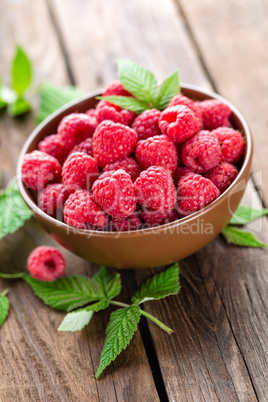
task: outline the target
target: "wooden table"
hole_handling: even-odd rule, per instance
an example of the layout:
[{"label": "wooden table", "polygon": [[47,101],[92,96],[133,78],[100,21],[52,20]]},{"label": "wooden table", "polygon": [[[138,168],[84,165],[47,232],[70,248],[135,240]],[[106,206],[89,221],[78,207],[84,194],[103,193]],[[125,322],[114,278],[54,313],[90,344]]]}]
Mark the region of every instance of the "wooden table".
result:
[{"label": "wooden table", "polygon": [[[147,304],[145,308],[175,330],[175,334],[168,336],[152,323],[143,320],[132,342],[97,382],[94,378],[104,341],[104,332],[111,310],[96,315],[90,325],[80,333],[59,333],[56,330],[64,315],[47,307],[35,297],[25,283],[0,281],[0,290],[9,287],[11,307],[9,318],[0,330],[0,402],[27,401],[211,401],[268,401],[268,284],[267,251],[228,246],[220,236],[210,244],[194,255],[180,262],[182,290],[178,296]],[[75,84],[88,91],[101,87],[116,77],[115,58],[121,57],[129,58],[151,68],[160,80],[178,67],[183,81],[214,89],[234,103],[245,115],[251,126],[255,140],[254,173],[243,202],[259,207],[268,203],[268,122],[267,118],[268,102],[268,0],[227,0],[221,3],[210,0],[75,0],[0,0],[0,70],[3,78],[7,79],[10,60],[14,51],[15,42],[21,43],[34,62],[35,84],[48,79],[57,84]],[[53,244],[52,240],[32,218],[22,229],[0,241],[1,271],[23,270],[29,253],[36,245]],[[17,159],[22,145],[34,126],[33,114],[15,120],[1,113],[0,122],[0,159],[3,188],[15,172]],[[97,267],[65,252],[68,263],[68,274],[78,272],[92,276]],[[135,287],[150,275],[150,271],[122,273],[126,284],[125,295],[126,301]],[[261,239],[268,244],[267,218],[250,225]]]}]

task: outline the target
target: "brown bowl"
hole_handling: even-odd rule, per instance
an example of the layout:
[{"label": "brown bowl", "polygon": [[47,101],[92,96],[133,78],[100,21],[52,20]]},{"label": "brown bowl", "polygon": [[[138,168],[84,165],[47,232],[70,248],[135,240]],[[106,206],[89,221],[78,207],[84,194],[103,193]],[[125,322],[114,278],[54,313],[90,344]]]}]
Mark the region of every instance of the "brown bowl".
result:
[{"label": "brown bowl", "polygon": [[37,220],[55,240],[70,251],[85,259],[96,263],[118,268],[150,268],[175,262],[192,254],[204,246],[217,236],[228,222],[239,204],[244,193],[250,172],[253,147],[250,130],[245,120],[239,111],[228,101],[216,94],[192,85],[182,84],[182,90],[185,95],[195,100],[201,100],[215,98],[227,103],[232,111],[231,119],[232,126],[244,135],[246,145],[244,158],[241,168],[237,177],[230,187],[215,201],[200,211],[171,223],[156,227],[128,232],[106,232],[78,229],[69,226],[45,214],[36,204],[30,190],[24,185],[21,179],[21,169],[22,159],[25,154],[36,149],[39,142],[45,137],[56,132],[60,120],[66,115],[73,112],[83,112],[95,106],[97,102],[95,98],[101,91],[92,93],[77,101],[69,103],[51,115],[35,129],[26,142],[23,148],[19,159],[17,171],[19,190],[26,203],[33,212]]}]

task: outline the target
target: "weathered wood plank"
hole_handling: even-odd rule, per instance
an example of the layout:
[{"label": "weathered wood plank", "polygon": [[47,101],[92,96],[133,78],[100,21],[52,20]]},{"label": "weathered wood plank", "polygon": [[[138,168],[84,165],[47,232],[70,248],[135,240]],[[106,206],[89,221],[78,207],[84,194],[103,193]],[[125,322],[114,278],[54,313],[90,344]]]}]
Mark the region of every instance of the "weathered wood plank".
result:
[{"label": "weathered wood plank", "polygon": [[[157,316],[175,329],[175,334],[169,337],[154,326],[149,324],[164,380],[170,400],[241,400],[254,401],[256,397],[245,359],[246,351],[242,356],[240,350],[241,345],[233,335],[233,329],[219,290],[215,286],[213,281],[206,275],[207,259],[217,243],[221,245],[225,263],[230,270],[234,269],[235,260],[229,247],[218,239],[198,254],[182,262],[183,289],[180,295],[161,302],[149,303],[146,309]],[[107,82],[115,77],[113,57],[129,57],[150,67],[161,77],[174,68],[179,66],[183,80],[190,82],[208,86],[208,81],[186,32],[182,19],[178,16],[172,2],[166,1],[164,6],[161,1],[131,1],[127,3],[115,0],[110,2],[94,1],[86,3],[80,0],[75,4],[69,0],[63,4],[58,0],[50,1],[62,31],[72,62],[75,77],[79,85],[90,89]],[[220,286],[233,288],[233,303],[242,304],[247,302],[244,294],[235,294],[237,283],[226,274]],[[84,32],[84,41],[75,39],[72,34],[79,26]],[[238,249],[237,253],[247,260],[253,251]],[[79,21],[73,17],[79,7],[84,7],[85,17],[80,16]],[[139,283],[148,276],[148,271],[135,273]],[[158,45],[152,44],[154,34],[158,41]],[[264,258],[260,251],[254,251],[260,258]],[[79,48],[79,56],[76,60],[74,55]],[[91,60],[97,60],[98,69]],[[263,337],[264,326],[260,330]],[[259,282],[253,285],[257,289]]]},{"label": "weathered wood plank", "polygon": [[262,172],[262,188],[264,201],[268,205],[268,174],[267,157],[268,149],[267,134],[268,84],[267,80],[268,50],[268,26],[267,22],[268,14],[268,1],[257,0],[253,2],[249,0],[227,0],[220,7],[212,0],[198,1],[176,0],[181,4],[197,43],[201,51],[204,62],[219,92],[235,104],[245,115],[251,127],[255,140],[253,165],[254,171]]},{"label": "weathered wood plank", "polygon": [[[8,319],[1,329],[0,340],[1,353],[5,360],[0,369],[0,401],[66,401],[109,401],[138,400],[143,396],[147,401],[155,401],[159,400],[141,338],[138,331],[131,345],[104,374],[98,382],[94,380],[105,336],[105,330],[111,310],[95,316],[90,327],[79,333],[57,333],[56,330],[64,315],[47,307],[34,296],[26,284],[20,281],[14,282],[0,280],[0,291],[8,287],[11,309]],[[8,66],[14,49],[14,44],[17,40],[23,45],[33,62],[35,74],[35,83],[48,79],[58,84],[63,84],[69,82],[58,39],[50,19],[46,4],[41,0],[10,1],[0,2],[0,68],[3,78],[7,77]],[[27,257],[35,246],[45,244],[55,244],[33,219],[14,235],[9,235],[0,241],[0,271],[22,270],[26,264]],[[1,136],[0,157],[4,186],[10,177],[15,174],[17,159],[22,145],[34,126],[33,115],[17,120],[1,116],[0,127]],[[69,274],[82,273],[91,276],[97,268],[65,251]]]}]

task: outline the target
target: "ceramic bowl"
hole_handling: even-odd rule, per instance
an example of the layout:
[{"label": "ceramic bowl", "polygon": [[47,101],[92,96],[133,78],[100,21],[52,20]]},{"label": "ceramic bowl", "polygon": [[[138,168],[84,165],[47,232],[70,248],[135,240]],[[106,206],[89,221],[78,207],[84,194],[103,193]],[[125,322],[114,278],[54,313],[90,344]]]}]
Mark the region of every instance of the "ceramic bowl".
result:
[{"label": "ceramic bowl", "polygon": [[84,112],[90,108],[94,108],[97,102],[95,98],[101,91],[94,92],[74,102],[69,103],[51,115],[35,129],[26,142],[21,152],[17,170],[19,190],[26,203],[33,212],[36,219],[55,240],[70,251],[79,256],[95,263],[117,268],[130,268],[134,269],[149,268],[169,264],[193,254],[214,239],[221,231],[228,222],[239,204],[244,193],[250,172],[253,147],[250,130],[243,116],[231,103],[214,93],[192,85],[185,84],[181,86],[183,94],[195,100],[218,99],[228,104],[232,111],[230,119],[233,127],[241,132],[245,139],[245,152],[238,176],[229,188],[215,201],[200,211],[171,223],[156,227],[128,232],[104,232],[73,228],[47,215],[39,208],[35,202],[34,196],[21,180],[21,166],[23,155],[36,149],[39,142],[47,136],[56,132],[59,123],[63,117],[73,112]]}]

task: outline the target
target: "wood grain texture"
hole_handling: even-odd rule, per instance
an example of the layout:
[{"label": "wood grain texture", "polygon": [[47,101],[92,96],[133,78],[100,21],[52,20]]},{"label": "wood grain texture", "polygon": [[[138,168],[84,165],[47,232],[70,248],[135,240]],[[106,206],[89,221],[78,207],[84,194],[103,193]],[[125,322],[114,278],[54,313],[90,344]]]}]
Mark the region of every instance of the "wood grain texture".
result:
[{"label": "wood grain texture", "polygon": [[[258,265],[265,267],[266,251],[255,250],[235,249],[227,245],[219,238],[210,245],[197,254],[182,262],[182,291],[180,295],[161,302],[152,302],[145,305],[146,310],[157,316],[175,329],[175,335],[168,336],[150,322],[150,328],[164,381],[170,400],[230,400],[253,401],[264,396],[266,390],[264,380],[267,365],[260,366],[257,374],[250,366],[249,361],[259,361],[262,353],[267,357],[267,352],[264,340],[266,336],[266,323],[265,304],[267,300],[267,282],[263,280],[264,273],[262,269],[262,277],[251,283],[251,291],[257,296],[261,288],[261,301],[258,344],[259,348],[249,347],[255,335],[255,324],[243,309],[249,304],[248,294],[243,291],[237,291],[252,268],[250,261],[258,256]],[[108,2],[94,1],[87,2],[80,0],[75,4],[69,0],[65,1],[64,5],[58,0],[49,0],[53,9],[72,61],[73,73],[79,85],[91,89],[116,77],[113,58],[120,56],[129,57],[150,67],[161,78],[174,68],[179,66],[182,78],[191,83],[208,86],[209,79],[199,61],[199,56],[189,38],[183,21],[171,2],[165,0],[165,6],[161,1],[135,2],[112,1]],[[219,277],[214,275],[215,265],[213,258],[215,249],[219,250],[222,271],[216,270]],[[245,263],[244,272],[237,272],[237,254]],[[87,11],[84,18],[80,16],[79,21],[73,17],[81,6]],[[149,275],[149,271],[135,273],[139,284]],[[79,40],[71,33],[78,30],[78,24],[82,31],[84,40]],[[243,313],[243,325],[237,326],[232,314],[238,317]],[[228,294],[229,298],[223,298],[223,289],[231,289]],[[97,60],[98,69],[91,61]],[[157,41],[157,45],[152,43],[153,39]],[[258,382],[258,389],[253,389]],[[80,56],[75,58],[76,51]]]},{"label": "wood grain texture", "polygon": [[220,7],[212,0],[198,1],[176,0],[181,4],[200,51],[205,64],[219,92],[231,101],[243,112],[251,127],[254,137],[254,150],[253,169],[262,173],[261,186],[265,203],[268,204],[268,174],[267,157],[268,149],[267,134],[268,84],[267,80],[268,64],[268,26],[267,22],[268,14],[268,2],[261,0],[228,0]]},{"label": "wood grain texture", "polygon": [[[137,401],[143,396],[149,401],[159,401],[139,330],[135,336],[131,344],[101,377],[99,381],[95,381],[94,376],[97,369],[105,337],[105,329],[112,309],[95,315],[89,327],[79,333],[58,333],[57,328],[65,314],[54,311],[37,299],[27,285],[21,281],[0,281],[0,291],[8,287],[11,306],[9,317],[0,331],[0,349],[5,363],[0,366],[0,402],[34,401],[123,401],[127,399]],[[3,78],[7,79],[8,66],[14,49],[15,42],[19,41],[29,54],[33,62],[35,74],[35,84],[46,78],[57,84],[69,83],[69,79],[57,36],[46,5],[42,0],[4,1],[0,4],[0,68]],[[57,246],[33,219],[13,235],[9,235],[0,241],[0,272],[20,271],[25,268],[28,254],[37,246],[47,244]],[[33,114],[17,119],[12,119],[2,114],[0,120],[0,167],[3,187],[15,173],[17,160],[21,147],[34,126]],[[97,268],[63,250],[67,260],[68,274],[80,273],[92,276]],[[126,290],[123,295],[127,302]]]}]

